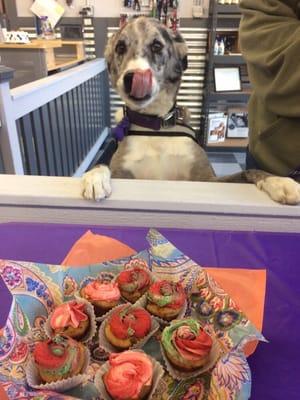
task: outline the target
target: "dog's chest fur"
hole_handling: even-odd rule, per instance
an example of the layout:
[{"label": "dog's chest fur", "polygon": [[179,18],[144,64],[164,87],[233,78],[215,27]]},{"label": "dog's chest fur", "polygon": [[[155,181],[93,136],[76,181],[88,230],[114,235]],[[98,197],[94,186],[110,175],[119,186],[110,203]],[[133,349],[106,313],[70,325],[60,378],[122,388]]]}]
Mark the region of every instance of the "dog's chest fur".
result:
[{"label": "dog's chest fur", "polygon": [[140,136],[135,135],[131,136],[127,136],[119,145],[117,152],[112,160],[111,167],[114,176],[114,171],[118,171],[122,170],[127,172],[137,179],[172,180],[186,180],[190,179],[191,171],[194,161],[194,147],[198,145],[191,139],[184,136],[180,137],[152,136]]}]

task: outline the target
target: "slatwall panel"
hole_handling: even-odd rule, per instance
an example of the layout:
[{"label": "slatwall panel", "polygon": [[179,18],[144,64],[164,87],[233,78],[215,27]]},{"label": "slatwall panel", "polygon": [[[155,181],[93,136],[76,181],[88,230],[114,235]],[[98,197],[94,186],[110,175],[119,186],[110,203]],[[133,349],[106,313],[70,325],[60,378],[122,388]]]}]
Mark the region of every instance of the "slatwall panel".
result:
[{"label": "slatwall panel", "polygon": [[25,174],[34,175],[61,176],[72,176],[75,172],[99,137],[103,130],[109,123],[109,105],[107,100],[108,94],[108,80],[106,70],[68,92],[19,119],[17,125],[21,147],[23,163]]},{"label": "slatwall panel", "polygon": [[83,33],[85,49],[86,57],[89,61],[96,58],[95,39],[94,24],[94,19],[90,17],[84,17],[83,20]]},{"label": "slatwall panel", "polygon": [[[207,29],[203,28],[181,28],[180,31],[187,43],[189,49],[188,56],[188,68],[184,73],[181,86],[177,98],[178,105],[186,106],[191,111],[191,126],[197,131],[199,132],[202,109],[202,102],[204,82],[206,57],[207,39]],[[111,87],[110,91],[111,101],[111,119],[113,125],[114,123],[114,115],[117,109],[119,109],[124,104],[115,91]],[[108,27],[108,36],[110,36],[119,29],[116,27]]]}]

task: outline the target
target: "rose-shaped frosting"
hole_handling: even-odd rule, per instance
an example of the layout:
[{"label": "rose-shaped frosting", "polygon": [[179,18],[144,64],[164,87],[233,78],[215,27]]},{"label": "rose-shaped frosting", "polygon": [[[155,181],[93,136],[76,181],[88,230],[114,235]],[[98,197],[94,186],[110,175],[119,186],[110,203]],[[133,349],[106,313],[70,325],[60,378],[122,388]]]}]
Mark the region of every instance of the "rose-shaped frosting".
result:
[{"label": "rose-shaped frosting", "polygon": [[37,342],[34,349],[34,358],[36,363],[40,366],[49,370],[54,370],[55,373],[59,373],[64,374],[68,372],[77,368],[80,355],[80,350],[78,342],[68,337],[56,335],[51,339],[41,342]]},{"label": "rose-shaped frosting", "polygon": [[162,334],[162,343],[168,352],[174,356],[179,355],[183,358],[190,361],[198,360],[209,354],[212,346],[212,339],[201,327],[197,320],[191,319],[185,319],[173,322],[170,326],[165,328]]},{"label": "rose-shaped frosting", "polygon": [[162,280],[156,282],[151,285],[148,291],[148,300],[155,304],[159,307],[164,307],[166,306],[174,309],[181,308],[186,300],[186,296],[183,288],[181,284],[179,283],[170,282],[166,280]]},{"label": "rose-shaped frosting", "polygon": [[50,320],[50,324],[52,329],[56,329],[68,327],[70,326],[77,329],[81,321],[86,321],[89,317],[84,313],[85,305],[74,300],[74,301],[69,302],[61,305],[56,308],[53,313]]},{"label": "rose-shaped frosting", "polygon": [[121,295],[117,283],[113,282],[94,280],[86,285],[83,290],[84,294],[87,299],[98,301],[115,301],[119,300]]},{"label": "rose-shaped frosting", "polygon": [[117,400],[130,399],[134,400],[138,398],[142,390],[145,385],[151,385],[153,374],[153,366],[151,360],[144,353],[132,351],[126,351],[120,354],[111,354],[109,360],[110,367],[108,372],[104,377],[104,382],[107,390],[112,397]]},{"label": "rose-shaped frosting", "polygon": [[117,281],[121,289],[127,292],[132,293],[136,291],[144,289],[144,288],[149,286],[151,281],[149,272],[143,268],[139,267],[135,267],[128,269],[121,272],[118,276]]},{"label": "rose-shaped frosting", "polygon": [[123,307],[115,311],[110,318],[108,323],[112,332],[117,338],[122,339],[126,339],[131,337],[135,337],[139,339],[144,337],[150,332],[151,326],[151,316],[147,311],[142,308],[135,307],[124,305]]}]

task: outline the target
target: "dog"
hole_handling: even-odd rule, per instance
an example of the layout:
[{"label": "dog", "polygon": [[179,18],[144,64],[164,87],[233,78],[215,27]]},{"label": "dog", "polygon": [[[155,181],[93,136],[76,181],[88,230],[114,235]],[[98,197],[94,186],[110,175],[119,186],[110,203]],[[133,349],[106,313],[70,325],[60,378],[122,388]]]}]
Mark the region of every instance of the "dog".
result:
[{"label": "dog", "polygon": [[217,178],[205,152],[197,142],[194,132],[186,123],[186,113],[180,113],[176,107],[176,96],[180,86],[182,75],[187,66],[187,46],[182,36],[168,29],[157,20],[144,17],[139,17],[129,22],[110,38],[105,49],[105,56],[112,85],[125,103],[125,109],[117,113],[116,119],[119,123],[118,128],[123,140],[119,142],[118,148],[113,156],[109,167],[105,165],[99,165],[83,175],[83,196],[87,199],[101,200],[111,194],[111,178],[163,180],[176,180],[249,183],[253,183],[277,202],[284,204],[296,204],[300,202],[300,185],[292,179],[274,176],[262,170],[246,170],[233,175]]}]

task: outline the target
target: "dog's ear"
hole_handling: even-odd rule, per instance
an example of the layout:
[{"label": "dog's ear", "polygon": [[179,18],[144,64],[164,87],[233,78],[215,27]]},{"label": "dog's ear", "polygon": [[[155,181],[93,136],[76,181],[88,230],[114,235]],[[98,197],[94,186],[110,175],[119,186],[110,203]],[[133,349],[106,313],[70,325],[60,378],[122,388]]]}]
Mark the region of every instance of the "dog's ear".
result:
[{"label": "dog's ear", "polygon": [[184,39],[181,34],[177,32],[177,33],[174,34],[174,44],[179,58],[181,62],[183,72],[184,71],[188,68],[188,58],[187,56],[188,52],[188,48]]}]

